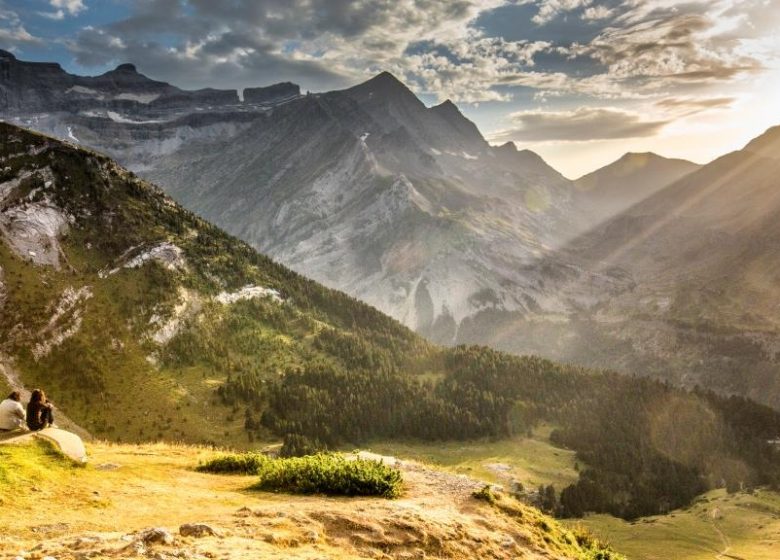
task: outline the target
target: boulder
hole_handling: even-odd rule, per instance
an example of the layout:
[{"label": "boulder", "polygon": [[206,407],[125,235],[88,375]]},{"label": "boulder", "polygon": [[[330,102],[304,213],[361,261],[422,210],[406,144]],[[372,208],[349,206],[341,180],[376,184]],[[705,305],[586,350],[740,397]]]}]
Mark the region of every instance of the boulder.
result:
[{"label": "boulder", "polygon": [[208,525],[204,524],[188,524],[180,525],[179,531],[180,535],[186,537],[194,537],[199,538],[207,536],[217,536],[217,531]]}]

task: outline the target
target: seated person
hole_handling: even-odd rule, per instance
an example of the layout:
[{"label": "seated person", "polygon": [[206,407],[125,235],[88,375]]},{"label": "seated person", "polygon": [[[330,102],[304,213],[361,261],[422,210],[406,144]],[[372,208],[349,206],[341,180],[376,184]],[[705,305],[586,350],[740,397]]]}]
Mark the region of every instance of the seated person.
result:
[{"label": "seated person", "polygon": [[35,431],[41,430],[54,424],[53,411],[53,405],[47,401],[45,394],[41,389],[35,389],[31,395],[30,401],[27,406],[26,420],[28,429]]},{"label": "seated person", "polygon": [[21,403],[21,394],[17,391],[13,391],[7,398],[0,403],[0,431],[10,431],[19,429],[24,427],[25,421],[25,413],[24,408]]}]

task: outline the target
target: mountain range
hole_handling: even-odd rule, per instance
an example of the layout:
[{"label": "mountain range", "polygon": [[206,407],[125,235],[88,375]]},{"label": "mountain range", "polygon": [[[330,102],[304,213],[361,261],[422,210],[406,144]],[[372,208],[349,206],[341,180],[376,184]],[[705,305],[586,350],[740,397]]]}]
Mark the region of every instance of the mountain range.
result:
[{"label": "mountain range", "polygon": [[[770,131],[743,149],[704,166],[649,154],[629,154],[604,168],[575,181],[567,180],[532,152],[508,144],[493,147],[451,101],[429,108],[388,72],[347,90],[301,95],[296,85],[284,84],[238,94],[187,92],[147,78],[127,64],[96,78],[74,77],[51,65],[35,65],[4,55],[0,84],[6,100],[4,119],[104,151],[143,177],[155,181],[179,202],[294,270],[366,302],[439,344],[481,343],[518,353],[535,353],[561,360],[655,376],[688,386],[700,385],[780,406],[773,301],[772,191],[776,132]],[[31,106],[12,100],[36,99]],[[56,73],[57,82],[39,77]]]}]

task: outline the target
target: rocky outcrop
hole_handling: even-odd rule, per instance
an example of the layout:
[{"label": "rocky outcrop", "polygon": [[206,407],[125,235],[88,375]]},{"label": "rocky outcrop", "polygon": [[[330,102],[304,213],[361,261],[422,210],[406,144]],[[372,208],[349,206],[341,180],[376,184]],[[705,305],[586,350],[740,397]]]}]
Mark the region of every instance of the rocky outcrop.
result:
[{"label": "rocky outcrop", "polygon": [[252,88],[245,88],[243,92],[243,102],[249,104],[265,104],[288,99],[294,98],[300,95],[300,87],[296,84],[288,82],[284,82],[269,86]]},{"label": "rocky outcrop", "polygon": [[59,242],[60,237],[66,233],[73,218],[51,200],[49,193],[53,185],[53,178],[49,167],[33,171],[25,170],[15,176],[8,166],[6,173],[6,181],[0,184],[0,236],[16,254],[37,264],[59,268],[61,252]]}]

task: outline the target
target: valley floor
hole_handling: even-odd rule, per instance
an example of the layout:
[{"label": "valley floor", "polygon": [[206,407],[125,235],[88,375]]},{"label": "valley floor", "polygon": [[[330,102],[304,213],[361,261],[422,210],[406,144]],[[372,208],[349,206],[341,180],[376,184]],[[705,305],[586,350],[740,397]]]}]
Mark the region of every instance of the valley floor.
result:
[{"label": "valley floor", "polygon": [[631,523],[603,515],[589,517],[580,522],[595,534],[605,538],[617,549],[633,560],[777,560],[780,556],[780,494],[759,490],[755,494],[740,493],[729,496],[723,489],[707,493],[688,509],[676,511],[669,515],[644,518]]}]

